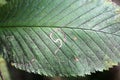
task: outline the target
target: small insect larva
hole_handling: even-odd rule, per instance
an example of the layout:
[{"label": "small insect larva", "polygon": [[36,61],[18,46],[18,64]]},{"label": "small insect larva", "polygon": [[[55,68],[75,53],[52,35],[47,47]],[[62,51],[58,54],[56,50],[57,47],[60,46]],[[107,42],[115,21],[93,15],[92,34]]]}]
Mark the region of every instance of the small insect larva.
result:
[{"label": "small insect larva", "polygon": [[60,29],[56,29],[55,32],[59,31],[60,32],[62,33],[64,37],[62,42],[62,39],[58,38],[59,39],[55,39],[53,36],[53,32],[50,33],[50,38],[53,42],[58,43],[59,41],[60,44],[58,48],[56,49],[54,53],[56,54],[62,46],[63,45],[63,41],[66,42],[66,36],[64,32]]},{"label": "small insect larva", "polygon": [[50,33],[50,36],[51,40],[55,42],[55,43],[59,42],[60,44],[58,48],[56,49],[54,53],[56,54],[62,46],[62,40],[60,39],[56,39],[56,41],[53,37],[53,33]]}]

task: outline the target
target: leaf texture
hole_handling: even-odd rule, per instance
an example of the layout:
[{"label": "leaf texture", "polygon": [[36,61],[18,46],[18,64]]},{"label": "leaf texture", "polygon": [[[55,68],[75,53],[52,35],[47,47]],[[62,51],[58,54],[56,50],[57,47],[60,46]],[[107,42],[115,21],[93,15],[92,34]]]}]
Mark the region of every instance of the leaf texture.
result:
[{"label": "leaf texture", "polygon": [[118,64],[120,61],[120,26],[119,28],[120,22],[119,17],[120,7],[111,2],[107,0],[9,0],[7,4],[0,8],[0,35],[1,47],[3,55],[6,60],[11,62],[11,64],[17,68],[30,72],[41,74],[48,76],[83,76],[92,72],[98,71],[102,71],[108,69],[113,66]]}]

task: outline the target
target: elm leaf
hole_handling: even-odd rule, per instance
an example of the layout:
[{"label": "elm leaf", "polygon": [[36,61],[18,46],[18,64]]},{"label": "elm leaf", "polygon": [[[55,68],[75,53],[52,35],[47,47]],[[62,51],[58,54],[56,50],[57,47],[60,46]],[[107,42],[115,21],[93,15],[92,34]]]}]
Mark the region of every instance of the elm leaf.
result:
[{"label": "elm leaf", "polygon": [[30,72],[41,74],[48,76],[82,76],[98,71],[108,70],[110,68],[116,65],[120,62],[120,11],[120,7],[112,2],[107,0],[9,0],[6,5],[0,8],[0,31],[1,53],[3,53],[3,57],[8,61],[15,67],[25,71]]}]

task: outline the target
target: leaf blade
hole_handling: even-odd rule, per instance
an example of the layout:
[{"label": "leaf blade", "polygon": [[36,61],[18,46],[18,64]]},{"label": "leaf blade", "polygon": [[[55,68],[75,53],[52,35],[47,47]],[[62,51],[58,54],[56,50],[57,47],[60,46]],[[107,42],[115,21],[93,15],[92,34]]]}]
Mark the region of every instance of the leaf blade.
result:
[{"label": "leaf blade", "polygon": [[[12,0],[9,4],[8,2],[8,8],[7,6],[0,8],[0,11],[4,11],[0,14],[1,21],[0,19],[0,38],[2,43],[1,47],[5,58],[12,62],[12,65],[20,69],[35,73],[42,74],[49,76],[71,76],[69,75],[76,76],[84,76],[85,74],[89,74],[92,72],[98,71],[102,71],[111,67],[114,65],[117,65],[120,60],[119,47],[119,23],[119,14],[115,12],[119,7],[112,4],[103,0],[93,0],[95,1],[84,0],[83,2],[80,0],[72,0],[70,1],[66,0],[64,3],[63,0],[53,0],[53,4],[51,1],[43,0],[40,1],[36,0],[35,1],[29,0],[24,1],[20,0],[16,0],[14,3],[14,0],[12,4]],[[7,15],[7,17],[5,13],[7,9],[8,10]],[[38,3],[39,4],[41,5],[37,7]],[[33,4],[31,5],[27,4],[29,3]],[[22,7],[26,7],[23,10]],[[56,8],[60,8],[57,11]],[[16,12],[11,12],[12,10]],[[44,5],[48,5],[46,6],[44,7]],[[6,10],[2,9],[6,8]],[[24,12],[25,10],[25,14],[23,14]],[[37,3],[37,5],[34,4]],[[28,10],[26,9],[29,8]],[[37,14],[40,13],[39,15]]]}]

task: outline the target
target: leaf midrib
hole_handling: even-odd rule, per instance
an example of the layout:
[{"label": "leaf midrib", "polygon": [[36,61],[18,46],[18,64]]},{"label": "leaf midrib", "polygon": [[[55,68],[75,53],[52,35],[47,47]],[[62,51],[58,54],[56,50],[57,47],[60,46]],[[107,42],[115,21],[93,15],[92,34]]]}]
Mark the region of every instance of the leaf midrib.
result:
[{"label": "leaf midrib", "polygon": [[[70,27],[66,26],[68,27],[61,26],[63,27],[57,26],[36,26],[34,27],[45,28],[56,28],[69,29],[73,29],[80,30],[78,29],[85,31],[89,31],[98,32],[106,34],[108,34],[120,37],[120,35],[119,35],[112,33],[98,30],[92,29],[82,28],[74,27]],[[6,26],[4,27],[0,27],[0,28],[4,29],[2,28],[21,28],[19,27],[24,28],[32,28],[30,27],[34,28],[31,26],[24,26],[26,27],[22,26]]]}]

